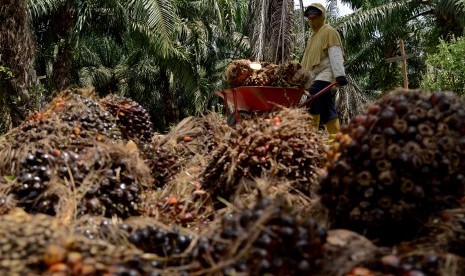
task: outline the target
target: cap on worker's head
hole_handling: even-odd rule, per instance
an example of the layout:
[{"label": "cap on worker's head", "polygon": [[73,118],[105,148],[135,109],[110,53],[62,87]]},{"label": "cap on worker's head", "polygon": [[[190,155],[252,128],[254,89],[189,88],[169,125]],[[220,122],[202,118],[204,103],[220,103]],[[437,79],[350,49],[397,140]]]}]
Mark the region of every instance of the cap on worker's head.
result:
[{"label": "cap on worker's head", "polygon": [[321,4],[317,3],[315,3],[310,5],[305,9],[304,13],[304,17],[307,17],[312,14],[320,15],[324,14],[323,13],[322,7],[324,10],[324,8]]}]

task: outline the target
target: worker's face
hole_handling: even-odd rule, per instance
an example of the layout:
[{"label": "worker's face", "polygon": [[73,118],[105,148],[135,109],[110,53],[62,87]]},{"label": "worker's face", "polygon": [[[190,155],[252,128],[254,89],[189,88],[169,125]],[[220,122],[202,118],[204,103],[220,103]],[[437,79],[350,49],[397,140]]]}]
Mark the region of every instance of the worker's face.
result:
[{"label": "worker's face", "polygon": [[307,20],[311,20],[316,18],[320,16],[316,14],[309,14],[307,18],[309,19]]}]

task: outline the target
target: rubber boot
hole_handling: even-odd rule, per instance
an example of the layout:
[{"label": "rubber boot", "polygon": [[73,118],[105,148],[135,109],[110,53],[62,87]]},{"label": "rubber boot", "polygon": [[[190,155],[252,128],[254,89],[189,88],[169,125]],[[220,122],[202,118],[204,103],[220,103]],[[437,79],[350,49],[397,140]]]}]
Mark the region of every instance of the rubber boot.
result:
[{"label": "rubber boot", "polygon": [[312,123],[315,128],[315,130],[318,130],[319,129],[320,119],[320,114],[311,114],[313,120]]},{"label": "rubber boot", "polygon": [[332,144],[334,141],[336,133],[337,135],[340,131],[340,123],[338,118],[337,117],[329,120],[325,125],[329,135],[328,144]]}]

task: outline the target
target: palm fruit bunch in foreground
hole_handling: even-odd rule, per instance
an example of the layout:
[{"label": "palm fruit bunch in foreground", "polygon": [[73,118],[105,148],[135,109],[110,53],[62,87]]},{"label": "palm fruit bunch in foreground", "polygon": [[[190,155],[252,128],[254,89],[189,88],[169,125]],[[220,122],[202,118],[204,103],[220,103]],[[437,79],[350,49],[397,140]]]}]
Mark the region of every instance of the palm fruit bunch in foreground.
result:
[{"label": "palm fruit bunch in foreground", "polygon": [[77,152],[70,150],[59,150],[51,148],[32,148],[16,159],[16,170],[11,172],[14,179],[7,182],[0,191],[0,195],[14,198],[18,207],[24,208],[26,212],[35,213],[39,212],[54,215],[60,215],[68,212],[79,217],[85,214],[125,217],[142,214],[142,199],[145,190],[151,183],[150,172],[141,159],[134,155],[127,153],[125,148],[117,144],[97,144],[93,147],[86,147]]},{"label": "palm fruit bunch in foreground", "polygon": [[322,203],[329,209],[335,228],[346,228],[354,230],[376,239],[382,244],[412,238],[433,212],[457,205],[463,196],[465,179],[465,105],[456,95],[441,92],[429,93],[419,90],[412,91],[398,90],[388,94],[369,106],[365,113],[357,116],[344,128],[335,145],[329,152],[329,162],[325,176],[322,178],[320,191]]},{"label": "palm fruit bunch in foreground", "polygon": [[[369,263],[375,261],[381,256],[390,252],[390,248],[381,248],[374,245],[374,243],[358,233],[343,229],[328,230],[326,242],[323,249],[324,254],[322,261],[322,268],[317,275],[332,276],[337,276],[346,275],[356,267],[363,263]],[[360,274],[359,276],[367,276],[369,275]]]},{"label": "palm fruit bunch in foreground", "polygon": [[63,229],[63,225],[58,220],[54,220],[45,215],[30,216],[24,213],[18,212],[13,213],[0,216],[0,254],[1,258],[0,267],[0,275],[24,275],[37,269],[45,252],[46,245],[54,241],[60,237],[59,233],[59,229]]},{"label": "palm fruit bunch in foreground", "polygon": [[[200,117],[187,117],[180,122],[168,133],[153,143],[152,150],[145,150],[145,160],[151,169],[157,186],[161,187],[175,178],[175,175],[183,170],[191,164],[196,156],[201,156],[207,163],[210,158],[210,154],[217,146],[224,135],[229,129],[224,123],[222,118],[218,114],[213,113]],[[195,165],[198,165],[197,159]]]},{"label": "palm fruit bunch in foreground", "polygon": [[100,100],[100,102],[113,116],[117,118],[117,123],[121,130],[124,139],[129,140],[135,140],[143,142],[150,142],[152,137],[153,129],[150,116],[147,110],[140,104],[130,99],[120,96],[112,94]]},{"label": "palm fruit bunch in foreground", "polygon": [[102,240],[92,240],[80,235],[71,233],[69,228],[62,225],[60,219],[40,214],[31,216],[23,213],[8,214],[0,217],[0,252],[1,256],[0,271],[2,275],[103,275],[147,275],[154,270],[153,263],[158,257],[145,254],[140,250],[123,245],[116,246]]},{"label": "palm fruit bunch in foreground", "polygon": [[[238,60],[233,60],[228,66],[225,73],[227,82],[231,89],[242,86],[262,86],[285,87],[295,87],[307,89],[310,85],[310,76],[308,71],[302,68],[302,66],[297,61],[292,61],[281,64],[273,64],[269,62],[253,62],[249,60],[242,59]],[[258,66],[260,68],[254,68],[254,66]]]},{"label": "palm fruit bunch in foreground", "polygon": [[461,208],[451,209],[445,210],[438,215],[439,216],[432,217],[426,227],[428,231],[428,235],[427,235],[421,239],[423,243],[430,244],[442,249],[447,252],[463,257],[465,257],[465,209]]},{"label": "palm fruit bunch in foreground", "polygon": [[442,251],[429,248],[412,248],[410,249],[396,249],[400,252],[379,256],[372,261],[366,262],[354,268],[345,275],[348,276],[368,276],[397,275],[434,276],[457,275],[464,275],[465,271],[465,260],[454,255],[442,252]]},{"label": "palm fruit bunch in foreground", "polygon": [[188,254],[187,250],[193,241],[194,237],[191,233],[179,228],[170,228],[163,224],[151,218],[135,217],[122,221],[100,217],[87,216],[80,219],[74,229],[75,233],[96,241],[104,241],[119,246],[133,246],[145,253],[154,254],[160,258],[157,264],[153,264],[154,269],[162,269],[168,266],[176,266],[184,264],[185,260],[191,260],[178,257],[182,254]]},{"label": "palm fruit bunch in foreground", "polygon": [[262,197],[252,208],[240,208],[235,211],[224,216],[220,226],[216,228],[208,240],[200,239],[192,253],[196,260],[208,271],[224,275],[313,275],[319,268],[320,259],[322,255],[322,249],[326,239],[326,231],[322,228],[312,219],[304,218],[287,209],[281,208],[279,202],[272,202]]},{"label": "palm fruit bunch in foreground", "polygon": [[306,111],[299,109],[289,109],[285,108],[274,112],[267,113],[260,117],[255,117],[250,120],[244,120],[228,133],[224,140],[213,153],[212,158],[204,170],[202,186],[214,196],[218,195],[227,199],[235,193],[239,184],[242,179],[251,179],[259,177],[277,178],[291,181],[293,187],[301,191],[307,196],[311,195],[316,188],[320,171],[324,165],[326,156],[325,145],[322,139],[313,127],[310,115]]}]

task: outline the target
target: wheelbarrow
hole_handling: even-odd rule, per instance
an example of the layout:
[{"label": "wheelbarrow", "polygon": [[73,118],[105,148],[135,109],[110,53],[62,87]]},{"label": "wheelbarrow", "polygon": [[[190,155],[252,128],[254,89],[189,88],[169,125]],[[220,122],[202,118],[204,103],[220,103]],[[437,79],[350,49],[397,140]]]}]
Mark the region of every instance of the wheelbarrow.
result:
[{"label": "wheelbarrow", "polygon": [[[223,99],[226,107],[227,123],[229,126],[233,126],[242,119],[250,118],[252,114],[268,112],[271,111],[278,106],[291,107],[301,107],[310,105],[312,101],[313,101],[328,91],[338,83],[332,83],[313,96],[303,89],[297,88],[281,87],[259,86],[243,86],[227,90],[216,91],[215,93]],[[304,102],[300,104],[301,98],[305,93],[309,98]],[[233,107],[233,113],[230,114],[229,109],[229,103],[231,103]]]}]

